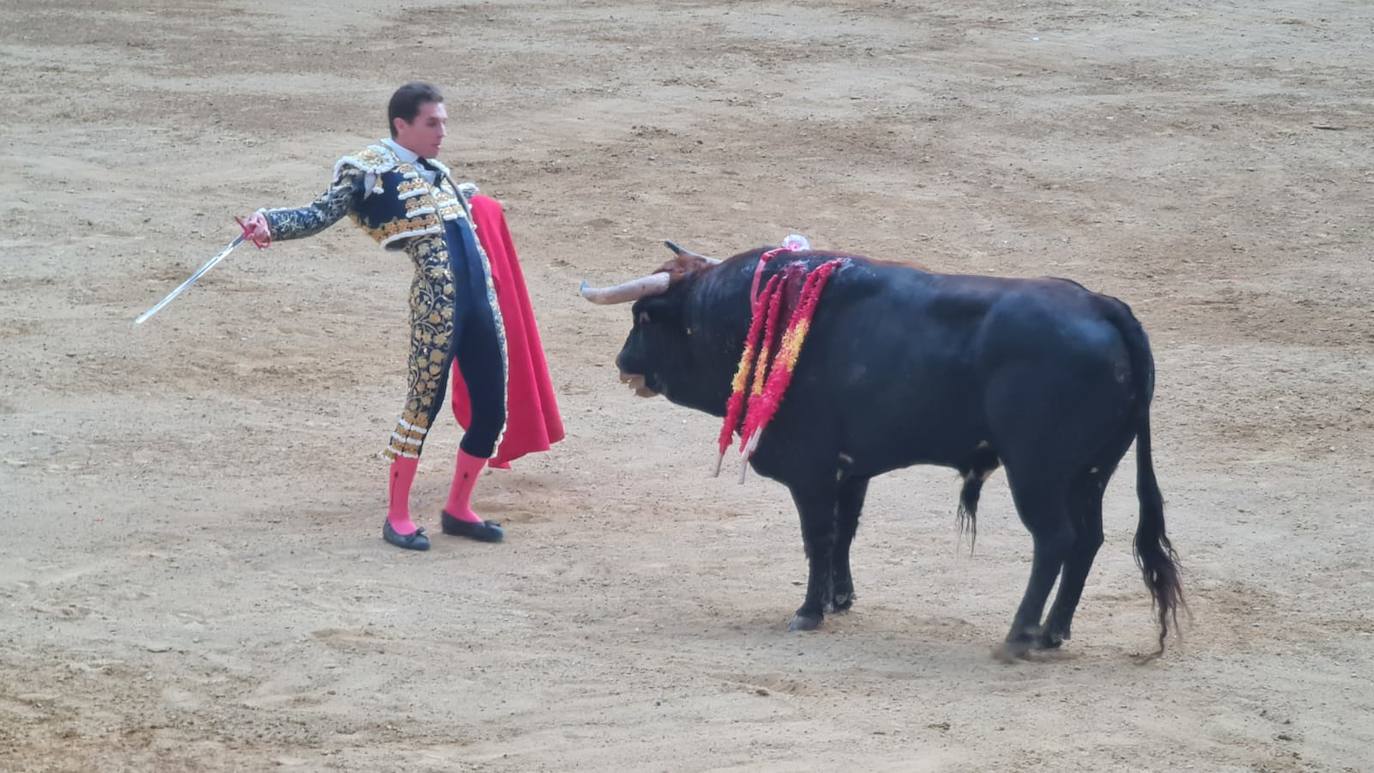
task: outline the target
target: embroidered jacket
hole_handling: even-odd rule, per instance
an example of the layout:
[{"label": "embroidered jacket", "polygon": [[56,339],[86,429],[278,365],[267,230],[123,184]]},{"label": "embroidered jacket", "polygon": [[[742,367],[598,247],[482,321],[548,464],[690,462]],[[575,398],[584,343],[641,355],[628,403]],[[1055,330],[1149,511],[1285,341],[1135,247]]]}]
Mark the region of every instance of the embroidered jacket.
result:
[{"label": "embroidered jacket", "polygon": [[419,235],[443,235],[445,221],[466,219],[466,209],[459,196],[466,198],[476,193],[476,186],[464,183],[457,192],[443,182],[449,177],[449,169],[433,159],[429,162],[441,172],[433,185],[428,183],[412,163],[401,160],[392,149],[383,144],[369,146],[359,153],[339,159],[334,168],[333,182],[317,200],[305,207],[262,210],[274,240],[297,239],[317,234],[347,214],[384,248],[399,248],[405,240]]}]

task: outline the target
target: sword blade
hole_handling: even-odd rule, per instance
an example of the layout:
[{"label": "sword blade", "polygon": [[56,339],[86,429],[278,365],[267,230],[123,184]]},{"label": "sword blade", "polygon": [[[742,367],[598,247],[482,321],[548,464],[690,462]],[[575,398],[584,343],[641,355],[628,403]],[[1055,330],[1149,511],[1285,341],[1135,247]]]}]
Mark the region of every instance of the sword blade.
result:
[{"label": "sword blade", "polygon": [[134,325],[141,324],[154,315],[191,286],[203,275],[224,259],[237,247],[245,241],[245,237],[241,234],[232,241],[216,255],[207,261],[179,286],[160,301],[135,319]]}]

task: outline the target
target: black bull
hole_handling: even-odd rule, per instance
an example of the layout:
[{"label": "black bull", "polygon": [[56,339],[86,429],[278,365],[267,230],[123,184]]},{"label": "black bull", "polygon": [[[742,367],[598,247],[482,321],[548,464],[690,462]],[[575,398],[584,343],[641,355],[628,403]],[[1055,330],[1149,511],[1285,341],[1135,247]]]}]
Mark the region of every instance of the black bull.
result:
[{"label": "black bull", "polygon": [[[826,611],[848,610],[855,598],[850,569],[850,549],[871,477],[913,464],[954,467],[964,478],[960,508],[972,521],[983,480],[1004,465],[1015,505],[1035,544],[1031,575],[1000,654],[1015,655],[1058,646],[1069,637],[1072,618],[1103,536],[1102,499],[1107,483],[1132,441],[1137,445],[1137,495],[1141,505],[1134,551],[1158,613],[1159,653],[1183,599],[1175,555],[1166,533],[1162,501],[1151,460],[1149,417],[1155,371],[1147,336],[1127,304],[1061,279],[1018,279],[931,273],[909,266],[849,256],[852,261],[833,275],[820,301],[788,392],[750,463],[759,474],[787,485],[798,509],[809,568],[806,597],[789,624],[792,629],[815,629]],[[761,248],[718,263],[685,252],[632,289],[634,325],[616,361],[624,377],[643,395],[658,393],[684,406],[722,417],[750,321],[749,291]],[[838,253],[804,252],[772,260],[763,280],[799,259],[814,267]],[[1042,612],[1058,577],[1058,593],[1042,626]]]}]

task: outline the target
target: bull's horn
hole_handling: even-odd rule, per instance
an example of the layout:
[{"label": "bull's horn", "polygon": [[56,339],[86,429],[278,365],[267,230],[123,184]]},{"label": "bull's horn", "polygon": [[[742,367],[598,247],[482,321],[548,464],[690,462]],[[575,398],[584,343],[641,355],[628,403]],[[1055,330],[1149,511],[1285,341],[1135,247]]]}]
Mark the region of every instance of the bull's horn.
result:
[{"label": "bull's horn", "polygon": [[720,260],[701,255],[681,247],[671,240],[665,240],[664,243],[674,254],[680,257],[698,259],[704,261],[710,265],[716,265],[720,263]]},{"label": "bull's horn", "polygon": [[615,304],[629,302],[648,296],[661,294],[667,291],[671,281],[670,274],[659,272],[614,286],[602,288],[591,287],[587,282],[583,281],[580,288],[580,294],[589,301],[598,304]]}]

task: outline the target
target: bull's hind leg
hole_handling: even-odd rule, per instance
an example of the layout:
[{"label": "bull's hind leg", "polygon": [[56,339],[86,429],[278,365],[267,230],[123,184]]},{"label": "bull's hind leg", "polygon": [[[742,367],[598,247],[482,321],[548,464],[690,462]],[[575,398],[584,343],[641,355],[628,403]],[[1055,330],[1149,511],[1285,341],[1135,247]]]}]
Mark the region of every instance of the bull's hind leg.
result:
[{"label": "bull's hind leg", "polygon": [[826,606],[826,611],[845,611],[851,608],[856,597],[850,567],[850,550],[858,525],[870,478],[849,478],[840,483],[836,512],[837,521],[836,544],[832,561],[832,602]]},{"label": "bull's hind leg", "polygon": [[1103,541],[1102,502],[1105,484],[1112,471],[1085,472],[1073,483],[1068,495],[1069,514],[1074,526],[1075,539],[1064,562],[1056,596],[1036,644],[1041,649],[1055,648],[1071,637],[1071,622],[1096,555]]},{"label": "bull's hind leg", "polygon": [[1033,538],[1034,550],[1030,579],[1005,641],[994,654],[1001,659],[1011,659],[1022,656],[1037,645],[1041,633],[1040,620],[1049,594],[1076,540],[1076,532],[1068,516],[1065,486],[1042,479],[1032,478],[1028,480],[1008,464],[1008,475],[1018,513]]},{"label": "bull's hind leg", "polygon": [[833,561],[836,551],[837,524],[836,511],[838,494],[835,484],[819,483],[805,487],[791,487],[791,492],[799,513],[805,550],[808,561],[808,579],[806,596],[803,604],[795,613],[789,624],[789,630],[813,630],[821,624],[827,602],[833,599],[832,581]]}]

